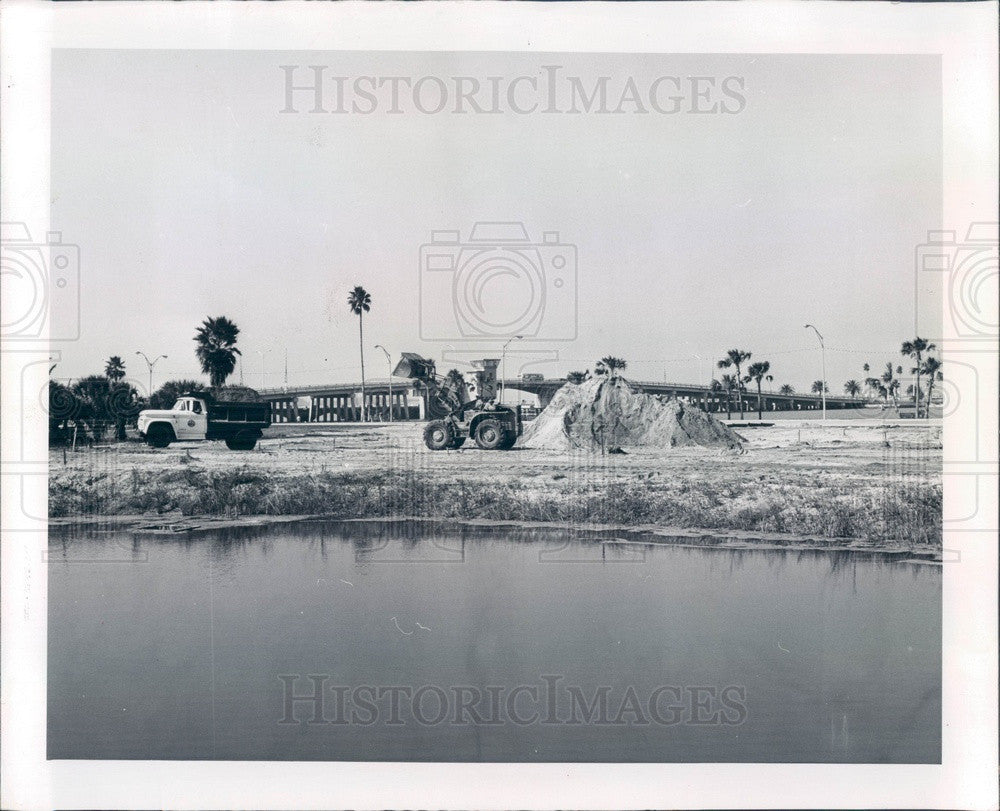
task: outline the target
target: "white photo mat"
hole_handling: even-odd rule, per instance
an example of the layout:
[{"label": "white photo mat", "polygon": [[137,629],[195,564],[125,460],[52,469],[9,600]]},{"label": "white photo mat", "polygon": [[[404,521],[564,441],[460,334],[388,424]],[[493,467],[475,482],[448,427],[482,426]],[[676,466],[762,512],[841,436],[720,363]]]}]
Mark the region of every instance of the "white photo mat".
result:
[{"label": "white photo mat", "polygon": [[[2,785],[5,807],[184,808],[391,808],[898,807],[983,808],[995,806],[997,749],[997,385],[996,348],[962,356],[978,372],[978,433],[945,419],[945,536],[943,644],[943,765],[642,764],[457,764],[47,761],[45,756],[46,670],[46,492],[46,419],[20,406],[23,382],[45,372],[46,349],[5,345],[3,357],[3,679]],[[2,7],[3,146],[2,150],[2,218],[25,222],[42,234],[49,229],[50,50],[58,48],[564,52],[941,54],[943,94],[943,227],[963,231],[970,222],[997,221],[996,4],[784,3],[734,4],[370,4],[38,3],[14,1]],[[962,520],[949,523],[949,504],[975,504]],[[966,350],[958,336],[946,336],[944,352]]]}]

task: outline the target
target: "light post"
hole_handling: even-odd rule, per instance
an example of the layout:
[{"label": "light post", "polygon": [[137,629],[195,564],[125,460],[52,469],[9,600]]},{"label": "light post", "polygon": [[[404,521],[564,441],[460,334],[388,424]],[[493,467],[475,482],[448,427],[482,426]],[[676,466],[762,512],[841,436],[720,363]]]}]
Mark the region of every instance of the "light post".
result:
[{"label": "light post", "polygon": [[825,353],[825,345],[823,337],[816,327],[808,323],[804,328],[813,330],[817,336],[821,347],[822,369],[821,391],[822,405],[822,420],[826,421],[826,389],[827,391],[826,380]]},{"label": "light post", "polygon": [[501,372],[500,397],[500,402],[502,405],[504,401],[506,370],[505,360],[507,347],[515,340],[519,340],[524,337],[520,335],[517,335],[510,338],[502,347],[501,360]]},{"label": "light post", "polygon": [[386,357],[389,370],[388,384],[389,406],[389,422],[393,423],[393,408],[392,385],[392,363],[390,354],[381,344],[376,344],[375,348],[382,350]]},{"label": "light post", "polygon": [[151,362],[149,359],[142,351],[136,351],[136,354],[142,357],[147,364],[149,375],[149,384],[148,397],[151,397],[153,390],[153,369],[158,360],[167,358],[167,355],[161,355],[155,358]]}]

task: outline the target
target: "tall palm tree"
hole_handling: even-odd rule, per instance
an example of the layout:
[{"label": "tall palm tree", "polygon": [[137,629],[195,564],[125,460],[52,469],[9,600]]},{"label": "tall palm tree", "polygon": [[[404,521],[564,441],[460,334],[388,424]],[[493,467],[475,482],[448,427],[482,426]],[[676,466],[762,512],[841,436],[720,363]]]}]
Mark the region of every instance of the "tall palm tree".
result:
[{"label": "tall palm tree", "polygon": [[[109,394],[109,402],[117,403],[121,396],[127,396],[127,391],[118,392],[121,387],[120,383],[126,376],[125,364],[120,356],[111,356],[105,363],[105,376],[110,383]],[[115,425],[115,439],[122,442],[127,438],[126,429],[126,416],[118,409],[112,408]]]},{"label": "tall palm tree", "polygon": [[120,356],[112,356],[106,361],[105,368],[105,376],[114,383],[123,379],[126,375],[125,364]]},{"label": "tall palm tree", "polygon": [[795,393],[794,387],[789,384],[784,384],[780,387],[779,392],[780,394],[788,396]]},{"label": "tall palm tree", "polygon": [[762,395],[761,390],[762,382],[766,377],[769,378],[770,363],[766,361],[761,361],[750,364],[746,377],[743,380],[748,383],[752,380],[756,382],[758,396],[757,400],[758,410],[758,420],[762,420]]},{"label": "tall palm tree", "polygon": [[881,384],[879,390],[884,397],[887,404],[891,395],[895,405],[897,393],[901,382],[897,376],[902,374],[902,367],[898,366],[894,368],[890,361],[886,365],[886,369],[881,376]]},{"label": "tall palm tree", "polygon": [[237,356],[242,354],[235,344],[240,331],[236,324],[223,315],[215,318],[207,318],[197,330],[194,339],[196,343],[196,354],[203,372],[209,375],[211,387],[221,387],[227,378],[235,369]]},{"label": "tall palm tree", "polygon": [[929,412],[931,403],[931,399],[935,382],[943,380],[943,375],[941,371],[942,362],[933,356],[930,356],[923,360],[922,370],[922,374],[928,378],[928,387],[925,410],[925,418],[929,419]]},{"label": "tall palm tree", "polygon": [[730,374],[722,375],[721,384],[726,393],[726,397],[727,419],[731,419],[732,413],[731,405],[732,403],[732,392],[735,390],[739,391],[741,385],[739,379],[735,376]]},{"label": "tall palm tree", "polygon": [[903,342],[901,349],[902,355],[915,359],[915,365],[910,371],[916,375],[916,384],[914,390],[916,417],[920,417],[921,378],[922,374],[923,353],[936,349],[936,345],[923,338],[917,337],[910,341]]},{"label": "tall palm tree", "polygon": [[828,392],[828,388],[822,380],[817,380],[812,383],[811,388],[812,393],[816,394],[820,394],[824,393],[824,391]]},{"label": "tall palm tree", "polygon": [[861,384],[857,380],[851,379],[845,383],[844,387],[845,393],[850,394],[852,401],[861,392],[862,388]]},{"label": "tall palm tree", "polygon": [[740,413],[740,419],[743,419],[743,411],[742,390],[740,384],[742,377],[741,367],[744,362],[749,361],[753,353],[737,349],[732,349],[727,352],[726,358],[718,361],[718,368],[723,369],[735,367],[736,371],[737,389],[737,400]]},{"label": "tall palm tree", "polygon": [[361,286],[355,286],[348,296],[348,304],[351,312],[359,317],[359,329],[361,372],[361,398],[362,402],[361,413],[361,420],[366,422],[367,416],[365,382],[363,328],[363,313],[370,312],[371,304],[371,295]]}]

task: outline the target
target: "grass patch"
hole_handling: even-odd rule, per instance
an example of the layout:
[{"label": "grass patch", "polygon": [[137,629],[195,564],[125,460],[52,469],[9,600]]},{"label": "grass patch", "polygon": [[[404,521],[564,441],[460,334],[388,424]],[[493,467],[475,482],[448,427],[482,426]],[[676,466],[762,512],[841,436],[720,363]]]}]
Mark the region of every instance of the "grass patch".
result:
[{"label": "grass patch", "polygon": [[747,477],[734,472],[730,478],[647,476],[635,473],[614,474],[582,481],[559,474],[497,481],[496,477],[437,476],[427,471],[272,473],[244,467],[208,471],[186,464],[179,469],[159,471],[114,469],[91,474],[54,472],[50,479],[49,504],[51,517],[181,511],[185,515],[237,516],[323,514],[340,518],[415,517],[567,522],[575,524],[654,524],[679,527],[856,538],[872,542],[889,540],[941,546],[942,486],[931,481],[904,481],[868,475],[847,483],[827,481],[811,473],[789,482],[788,477]]}]

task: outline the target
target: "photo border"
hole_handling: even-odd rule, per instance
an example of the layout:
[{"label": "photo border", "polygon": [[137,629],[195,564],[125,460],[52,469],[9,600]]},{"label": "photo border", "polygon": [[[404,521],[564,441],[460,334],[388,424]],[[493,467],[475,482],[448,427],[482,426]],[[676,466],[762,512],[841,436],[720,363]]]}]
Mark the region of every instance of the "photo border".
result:
[{"label": "photo border", "polygon": [[[944,546],[959,556],[944,568],[942,765],[660,764],[480,764],[102,761],[46,761],[45,752],[47,602],[44,523],[31,516],[47,515],[43,485],[48,465],[10,456],[11,447],[46,448],[45,416],[40,412],[12,420],[25,363],[44,369],[48,346],[12,346],[3,352],[2,698],[2,806],[13,808],[439,807],[443,808],[846,807],[995,807],[997,748],[997,459],[945,463],[945,504],[972,481],[983,491],[979,511],[957,531],[945,525]],[[362,3],[52,3],[5,0],[0,57],[3,99],[0,205],[4,220],[22,220],[44,235],[49,217],[48,157],[50,144],[49,61],[51,48],[214,48],[296,50],[746,53],[938,53],[942,59],[944,163],[943,227],[961,231],[972,221],[997,221],[996,3],[897,4],[883,3],[626,4]],[[996,437],[996,349],[961,356],[978,374],[980,435]],[[959,432],[945,419],[944,459],[962,459]],[[961,338],[945,335],[942,353],[963,350]]]}]

